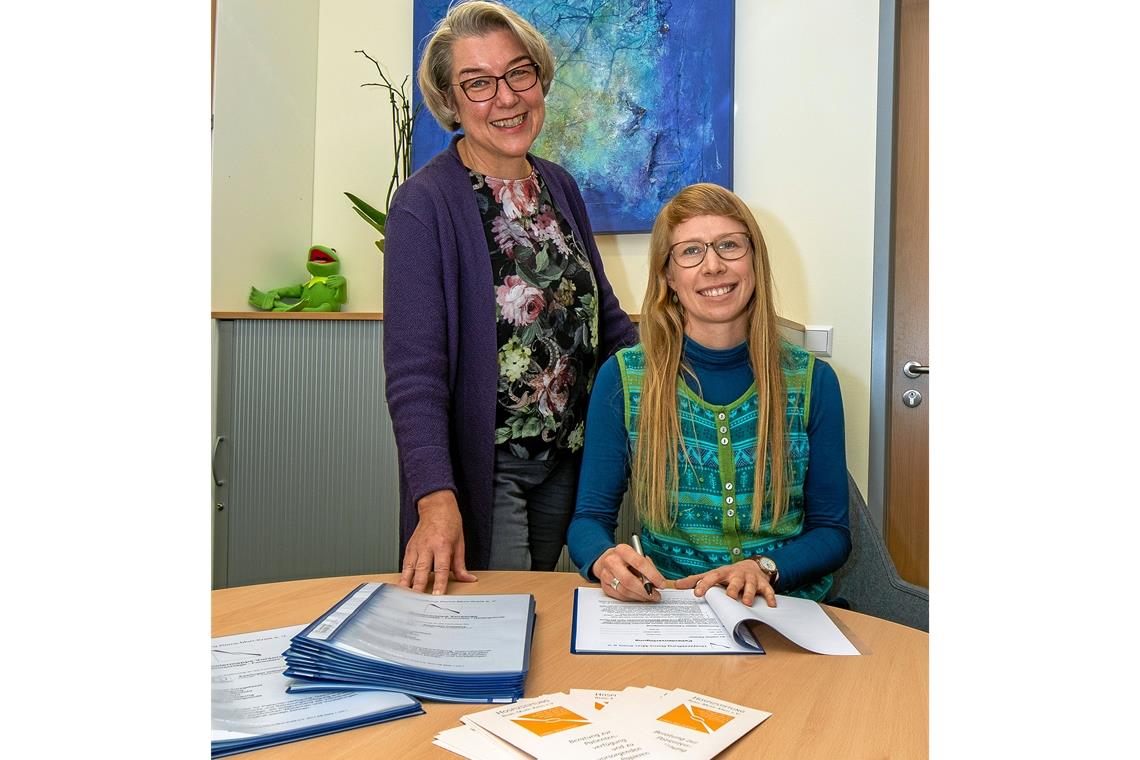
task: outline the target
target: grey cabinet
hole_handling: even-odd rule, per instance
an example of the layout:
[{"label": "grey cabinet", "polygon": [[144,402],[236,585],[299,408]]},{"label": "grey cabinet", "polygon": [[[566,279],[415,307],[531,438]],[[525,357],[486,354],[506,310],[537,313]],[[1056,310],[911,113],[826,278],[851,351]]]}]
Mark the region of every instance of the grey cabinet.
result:
[{"label": "grey cabinet", "polygon": [[216,428],[212,466],[214,534],[213,584],[214,588],[303,578],[394,571],[398,565],[398,484],[396,451],[383,393],[382,322],[377,320],[226,319],[217,321]]},{"label": "grey cabinet", "polygon": [[[385,399],[382,359],[383,322],[375,319],[218,319],[216,323],[216,431],[211,472],[213,480],[213,588],[307,578],[397,571],[399,567],[399,519],[397,455]],[[628,502],[619,515],[618,540],[627,542],[638,524]],[[577,572],[564,549],[558,570]]]}]

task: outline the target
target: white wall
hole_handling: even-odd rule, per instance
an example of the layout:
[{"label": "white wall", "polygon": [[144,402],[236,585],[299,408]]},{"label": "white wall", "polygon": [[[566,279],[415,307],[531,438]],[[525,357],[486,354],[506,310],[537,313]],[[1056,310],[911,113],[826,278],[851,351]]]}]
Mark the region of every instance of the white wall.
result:
[{"label": "white wall", "polygon": [[247,299],[251,284],[264,289],[305,281],[306,252],[312,235],[314,143],[319,0],[218,0],[213,137],[212,258],[212,303],[214,310],[249,310]]},{"label": "white wall", "polygon": [[737,0],[735,189],[757,216],[769,246],[781,315],[802,323],[834,325],[834,347],[831,363],[838,373],[844,398],[849,468],[863,493],[867,493],[874,223],[878,27],[878,0],[765,0],[761,2]]},{"label": "white wall", "polygon": [[[376,87],[361,87],[361,83],[381,81],[371,61],[354,51],[363,50],[382,64],[389,79],[397,84],[412,72],[412,0],[321,0],[321,35],[318,53],[316,151],[313,199],[313,242],[334,246],[342,260],[342,271],[350,282],[347,308],[353,311],[382,311],[382,256],[374,243],[379,235],[354,212],[343,192],[350,191],[381,210],[392,171],[392,132],[388,92]],[[411,78],[405,91],[411,95]]]},{"label": "white wall", "polygon": [[[751,206],[765,233],[773,263],[781,315],[802,323],[834,325],[836,344],[830,361],[839,375],[845,402],[849,468],[866,494],[870,368],[878,22],[878,0],[736,0],[735,190]],[[315,70],[315,129],[306,134],[301,117],[285,120],[298,144],[311,139],[312,181],[306,187],[302,170],[285,179],[280,165],[262,165],[277,175],[266,184],[290,183],[298,200],[311,192],[311,206],[288,221],[295,229],[311,218],[311,240],[337,248],[349,283],[349,310],[382,311],[382,262],[372,229],[356,216],[342,191],[347,190],[381,206],[390,170],[390,120],[386,96],[360,83],[377,80],[371,64],[353,50],[364,49],[384,65],[391,79],[409,75],[412,57],[411,0],[320,0],[319,41],[314,64],[303,48],[316,27],[315,0],[288,2],[299,18],[281,28],[287,39],[264,39],[268,54],[293,56],[284,72],[299,89],[310,87],[301,69],[308,60]],[[309,238],[292,246],[245,243],[240,258],[219,260],[217,231],[215,235],[215,309],[243,308],[247,285],[261,282],[283,284],[304,275],[300,258]],[[647,235],[603,235],[597,240],[617,295],[627,311],[638,312],[645,285]],[[219,124],[215,123],[215,168],[229,172],[219,153]],[[221,30],[219,42],[219,102],[224,78]],[[244,230],[230,238],[246,241],[259,237]],[[272,118],[258,121],[274,138]],[[248,216],[245,230],[266,221]],[[219,8],[219,27],[224,7],[236,0],[223,0]],[[259,92],[246,90],[252,102]]]}]

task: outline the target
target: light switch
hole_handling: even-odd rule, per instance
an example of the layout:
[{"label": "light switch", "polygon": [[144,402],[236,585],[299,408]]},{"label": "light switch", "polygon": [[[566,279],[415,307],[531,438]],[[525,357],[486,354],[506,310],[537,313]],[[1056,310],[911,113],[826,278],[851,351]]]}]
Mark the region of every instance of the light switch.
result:
[{"label": "light switch", "polygon": [[778,333],[783,339],[796,346],[803,347],[804,335],[799,325],[792,326],[793,323],[786,324],[782,322],[778,322]]},{"label": "light switch", "polygon": [[811,325],[806,325],[804,335],[804,348],[813,353],[826,357],[830,357],[833,345],[833,326]]}]

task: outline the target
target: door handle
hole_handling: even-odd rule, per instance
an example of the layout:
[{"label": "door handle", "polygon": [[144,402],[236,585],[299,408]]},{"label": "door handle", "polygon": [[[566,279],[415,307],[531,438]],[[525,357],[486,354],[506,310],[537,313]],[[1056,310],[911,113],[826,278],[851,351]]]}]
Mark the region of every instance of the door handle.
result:
[{"label": "door handle", "polygon": [[904,364],[902,370],[904,375],[910,378],[916,378],[920,376],[929,374],[929,367],[920,364],[916,361],[909,361]]},{"label": "door handle", "polygon": [[220,487],[224,485],[224,481],[219,479],[216,474],[216,463],[218,450],[221,444],[224,440],[224,436],[217,436],[215,442],[211,463],[211,473],[216,487]]}]

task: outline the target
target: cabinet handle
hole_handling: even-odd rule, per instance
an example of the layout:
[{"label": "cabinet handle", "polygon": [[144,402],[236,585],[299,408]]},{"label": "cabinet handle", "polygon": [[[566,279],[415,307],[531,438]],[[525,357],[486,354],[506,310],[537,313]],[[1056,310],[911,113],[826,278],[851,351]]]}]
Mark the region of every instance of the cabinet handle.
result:
[{"label": "cabinet handle", "polygon": [[216,487],[222,487],[225,481],[218,479],[216,472],[216,462],[219,446],[225,440],[223,436],[217,436],[215,443],[211,463],[211,473]]}]

